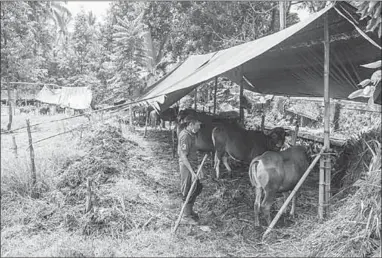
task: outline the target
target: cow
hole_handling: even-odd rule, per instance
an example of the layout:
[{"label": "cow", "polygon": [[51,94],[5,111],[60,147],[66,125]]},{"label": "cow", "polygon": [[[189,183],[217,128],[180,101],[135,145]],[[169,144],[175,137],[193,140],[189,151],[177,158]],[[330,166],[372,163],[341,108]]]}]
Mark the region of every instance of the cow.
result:
[{"label": "cow", "polygon": [[235,120],[239,121],[239,113],[237,111],[233,111],[234,110],[230,111],[227,111],[219,112],[219,117],[222,117],[232,119],[237,119]]},{"label": "cow", "polygon": [[155,110],[151,110],[153,111],[150,111],[149,115],[148,124],[152,127],[156,128],[160,123],[160,120],[159,115]]},{"label": "cow", "polygon": [[164,125],[165,121],[169,121],[170,125],[170,129],[171,131],[172,122],[175,121],[176,121],[179,109],[179,107],[171,107],[173,108],[169,108],[163,111],[158,113],[156,110],[152,110],[149,114],[149,123],[151,126],[156,128],[160,123],[161,121],[162,123],[162,128],[166,128],[165,127]]},{"label": "cow", "polygon": [[[177,118],[177,123],[176,132],[179,136],[180,131],[187,127],[182,123],[184,118],[188,115],[191,115],[198,118],[197,119],[202,122],[200,130],[196,133],[196,140],[195,144],[198,151],[205,152],[214,152],[214,146],[212,140],[212,132],[215,127],[221,125],[230,124],[234,124],[240,127],[240,125],[236,123],[236,120],[228,119],[230,118],[219,117],[215,115],[198,112],[193,109],[186,109],[180,111]],[[175,156],[175,148],[176,144],[174,142],[173,147],[173,153]]]},{"label": "cow", "polygon": [[245,130],[247,129],[232,123],[222,126],[218,126],[213,129],[212,134],[212,140],[215,150],[215,162],[214,167],[216,171],[216,176],[218,180],[220,176],[220,169],[219,167],[222,160],[232,179],[232,170],[228,163],[228,155],[235,160],[249,164],[255,157],[262,154],[266,151],[272,150],[279,151],[284,144],[286,134],[284,129],[280,127],[277,127],[271,130],[270,134],[265,134],[261,131]]},{"label": "cow", "polygon": [[45,115],[50,113],[50,109],[47,105],[47,107],[42,107],[39,109],[39,113],[42,115]]},{"label": "cow", "polygon": [[[255,226],[259,226],[259,216],[260,208],[262,206],[268,226],[271,222],[270,209],[277,192],[281,192],[285,194],[288,191],[292,190],[301,178],[309,166],[309,158],[306,149],[302,146],[294,146],[280,152],[268,151],[253,159],[249,168],[249,176],[252,186],[256,187],[256,197],[254,205],[255,222]],[[296,201],[296,194],[292,200],[292,206],[289,215],[294,216]],[[260,207],[260,204],[262,189],[264,192],[264,197]]]}]

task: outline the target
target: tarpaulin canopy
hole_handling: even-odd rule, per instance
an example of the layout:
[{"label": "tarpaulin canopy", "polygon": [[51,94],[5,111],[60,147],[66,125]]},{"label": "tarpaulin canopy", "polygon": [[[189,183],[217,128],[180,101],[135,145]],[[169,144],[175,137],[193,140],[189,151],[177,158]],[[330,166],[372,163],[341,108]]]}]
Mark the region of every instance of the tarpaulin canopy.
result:
[{"label": "tarpaulin canopy", "polygon": [[[174,69],[168,74],[160,80],[155,83],[148,89],[150,91],[145,95],[144,99],[148,99],[149,104],[151,104],[157,111],[166,109],[178,100],[192,91],[194,87],[188,87],[182,88],[176,91],[169,91],[172,93],[165,96],[162,92],[164,87],[174,85],[185,77],[190,75],[209,60],[212,57],[213,53],[209,54],[201,55],[194,55],[190,56],[182,63]],[[167,102],[170,105],[166,105]],[[161,103],[161,105],[158,104]]]},{"label": "tarpaulin canopy", "polygon": [[337,2],[314,14],[307,19],[278,32],[256,40],[223,50],[200,56],[200,64],[186,68],[187,60],[193,60],[196,56],[191,56],[168,76],[156,83],[140,100],[151,100],[155,99],[162,111],[187,94],[200,84],[220,75],[225,76],[238,84],[243,85],[245,89],[265,94],[312,97],[322,97],[324,92],[324,48],[323,44],[324,34],[324,13],[328,16],[330,43],[330,71],[329,80],[330,90],[329,94],[331,98],[346,99],[351,92],[358,89],[357,84],[365,78],[370,78],[372,71],[359,66],[374,61],[381,56],[381,47],[374,42],[379,42],[376,33],[363,33],[359,28],[365,28],[367,20],[360,21],[355,8],[345,2]]},{"label": "tarpaulin canopy", "polygon": [[63,87],[60,89],[51,89],[45,85],[42,90],[37,94],[36,99],[42,102],[52,104],[58,105],[63,107],[67,107],[75,109],[85,109],[90,108],[90,104],[92,99],[92,94],[91,90],[87,87]]},{"label": "tarpaulin canopy", "polygon": [[41,90],[36,96],[36,100],[46,103],[50,104],[54,104],[58,105],[60,97],[61,89],[51,89],[50,87],[46,86],[44,86]]}]

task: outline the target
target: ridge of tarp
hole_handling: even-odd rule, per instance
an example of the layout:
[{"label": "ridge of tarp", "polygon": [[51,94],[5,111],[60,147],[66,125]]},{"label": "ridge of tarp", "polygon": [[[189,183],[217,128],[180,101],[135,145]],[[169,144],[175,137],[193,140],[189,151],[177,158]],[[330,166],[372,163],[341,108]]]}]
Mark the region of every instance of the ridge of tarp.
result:
[{"label": "ridge of tarp", "polygon": [[[175,84],[186,76],[191,74],[206,63],[213,55],[213,53],[202,55],[193,55],[189,56],[186,60],[172,70],[171,72],[149,87],[149,91],[140,98],[140,100],[144,100],[156,109],[160,109],[163,110],[163,108],[158,106],[156,103],[163,103],[168,100],[164,94],[160,94],[160,90],[167,85],[171,87],[171,85]],[[189,93],[192,89],[185,91],[181,89],[181,92],[178,93],[183,96]],[[177,98],[177,95],[173,96],[173,97]]]}]

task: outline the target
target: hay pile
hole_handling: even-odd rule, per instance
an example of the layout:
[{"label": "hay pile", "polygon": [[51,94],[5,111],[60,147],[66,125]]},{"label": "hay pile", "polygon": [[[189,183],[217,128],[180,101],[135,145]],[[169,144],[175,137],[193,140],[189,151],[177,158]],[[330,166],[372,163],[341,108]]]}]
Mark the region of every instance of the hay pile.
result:
[{"label": "hay pile", "polygon": [[368,165],[373,157],[370,151],[368,146],[372,140],[377,140],[378,142],[382,142],[381,131],[381,125],[379,125],[366,132],[362,132],[357,135],[355,135],[348,140],[340,153],[338,158],[334,164],[335,173],[333,174],[332,183],[334,187],[338,188],[345,188],[350,186],[356,181],[363,176],[365,171],[368,171]]},{"label": "hay pile", "polygon": [[[91,131],[84,140],[83,144],[86,149],[86,155],[68,161],[60,171],[55,190],[49,192],[44,195],[45,204],[36,212],[42,216],[37,216],[38,220],[35,219],[33,224],[45,224],[44,229],[62,227],[70,231],[78,231],[86,235],[107,235],[119,238],[128,235],[129,231],[152,226],[171,226],[171,221],[165,216],[160,216],[161,212],[159,196],[156,195],[157,183],[150,179],[144,172],[145,167],[153,165],[149,162],[140,160],[137,151],[138,147],[136,142],[125,139],[116,127],[107,124]],[[89,178],[92,182],[92,208],[89,213],[85,211],[87,191],[86,183]]]},{"label": "hay pile", "polygon": [[324,224],[318,225],[311,235],[305,241],[304,246],[306,246],[308,255],[313,257],[317,256],[334,257],[340,257],[349,256],[354,257],[379,256],[381,239],[381,146],[379,141],[369,141],[369,151],[372,157],[365,174],[365,179],[359,179],[353,186],[356,190],[354,195],[349,195],[344,201],[343,205],[338,208],[335,212],[332,219],[328,220]]}]

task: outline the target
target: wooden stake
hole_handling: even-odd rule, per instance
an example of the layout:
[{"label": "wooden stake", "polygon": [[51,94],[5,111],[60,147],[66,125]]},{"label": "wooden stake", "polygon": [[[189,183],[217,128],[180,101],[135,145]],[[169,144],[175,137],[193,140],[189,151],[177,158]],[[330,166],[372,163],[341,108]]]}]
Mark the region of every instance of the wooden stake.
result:
[{"label": "wooden stake", "polygon": [[93,206],[92,199],[92,193],[91,188],[92,180],[89,178],[87,178],[86,186],[87,188],[86,200],[85,209],[85,213],[87,213],[91,210]]},{"label": "wooden stake", "polygon": [[273,220],[263,235],[262,240],[266,239],[265,238],[273,228],[281,216],[283,212],[300,187],[303,183],[313,168],[320,158],[322,154],[324,151],[324,149],[322,149],[307,169],[295,187],[282,206]]},{"label": "wooden stake", "polygon": [[34,187],[36,183],[36,173],[35,160],[34,149],[32,143],[32,138],[30,126],[29,119],[26,119],[27,126],[27,130],[29,142],[29,146],[31,162],[31,169],[32,187]]},{"label": "wooden stake", "polygon": [[[175,226],[172,232],[173,233],[175,233],[178,227],[183,215],[185,207],[188,202],[190,198],[194,188],[197,180],[194,180],[191,186],[185,201],[182,207],[181,211],[177,220],[175,224]],[[207,157],[207,154],[205,154],[201,163],[198,169],[196,174],[197,176],[197,178],[202,170],[203,165]]]},{"label": "wooden stake", "polygon": [[216,75],[215,79],[214,92],[214,103],[213,110],[213,114],[216,114],[216,109],[217,101],[216,97],[217,99],[217,86],[218,78]]},{"label": "wooden stake", "polygon": [[16,159],[18,157],[17,148],[16,140],[14,135],[12,135],[13,148],[13,152],[14,152]]},{"label": "wooden stake", "polygon": [[7,87],[8,99],[9,115],[9,121],[7,126],[7,130],[10,131],[11,129],[13,117],[12,105],[11,96],[11,88],[10,84],[6,85],[9,87]]}]

